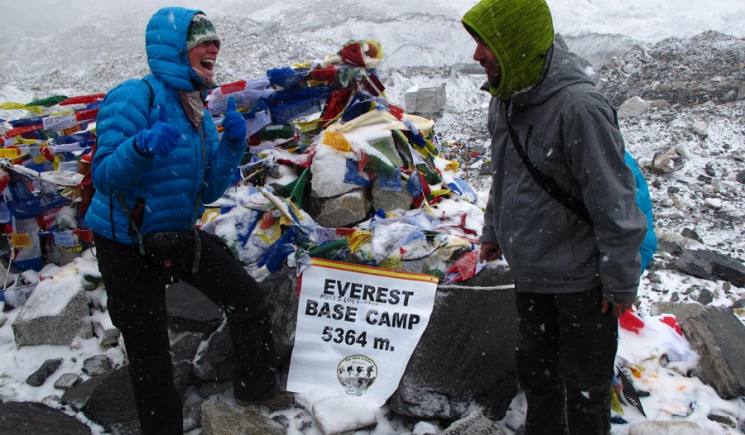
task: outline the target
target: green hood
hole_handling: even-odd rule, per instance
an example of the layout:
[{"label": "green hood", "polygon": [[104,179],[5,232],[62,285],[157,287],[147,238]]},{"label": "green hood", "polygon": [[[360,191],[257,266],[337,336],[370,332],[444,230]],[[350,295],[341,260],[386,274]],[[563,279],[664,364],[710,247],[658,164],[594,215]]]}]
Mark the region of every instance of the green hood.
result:
[{"label": "green hood", "polygon": [[467,30],[489,46],[497,58],[501,71],[501,79],[497,88],[489,84],[489,92],[496,97],[507,99],[517,92],[536,84],[542,77],[547,54],[552,44],[554,33],[550,10],[544,0],[482,0],[464,15],[462,21]]}]

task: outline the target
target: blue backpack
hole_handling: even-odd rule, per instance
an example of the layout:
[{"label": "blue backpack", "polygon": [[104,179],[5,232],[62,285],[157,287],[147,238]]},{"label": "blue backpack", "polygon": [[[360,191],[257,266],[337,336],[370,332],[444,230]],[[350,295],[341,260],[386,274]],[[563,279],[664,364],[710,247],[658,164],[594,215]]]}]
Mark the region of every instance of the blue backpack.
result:
[{"label": "blue backpack", "polygon": [[625,163],[630,169],[634,177],[636,186],[636,199],[637,205],[645,216],[647,223],[647,232],[640,248],[641,262],[641,272],[645,270],[657,248],[657,239],[654,227],[654,220],[652,204],[647,184],[645,179],[634,159],[628,151],[625,151]]}]

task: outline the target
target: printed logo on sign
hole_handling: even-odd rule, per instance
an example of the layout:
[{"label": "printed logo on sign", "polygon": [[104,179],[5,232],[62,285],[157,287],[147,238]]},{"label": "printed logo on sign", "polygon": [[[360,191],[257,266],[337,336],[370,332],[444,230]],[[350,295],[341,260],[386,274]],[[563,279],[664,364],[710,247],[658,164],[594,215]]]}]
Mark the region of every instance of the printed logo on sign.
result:
[{"label": "printed logo on sign", "polygon": [[352,395],[359,396],[363,395],[376,379],[378,375],[378,371],[377,366],[371,358],[363,355],[351,355],[342,359],[337,368],[337,379],[344,388],[346,393]]}]

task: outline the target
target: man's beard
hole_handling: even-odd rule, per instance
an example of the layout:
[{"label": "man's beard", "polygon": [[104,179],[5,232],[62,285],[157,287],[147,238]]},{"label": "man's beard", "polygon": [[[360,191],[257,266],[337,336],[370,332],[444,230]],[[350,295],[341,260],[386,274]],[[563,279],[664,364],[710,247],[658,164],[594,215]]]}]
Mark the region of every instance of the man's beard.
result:
[{"label": "man's beard", "polygon": [[495,89],[499,87],[501,80],[501,75],[499,72],[492,75],[487,75],[487,80],[490,86]]}]

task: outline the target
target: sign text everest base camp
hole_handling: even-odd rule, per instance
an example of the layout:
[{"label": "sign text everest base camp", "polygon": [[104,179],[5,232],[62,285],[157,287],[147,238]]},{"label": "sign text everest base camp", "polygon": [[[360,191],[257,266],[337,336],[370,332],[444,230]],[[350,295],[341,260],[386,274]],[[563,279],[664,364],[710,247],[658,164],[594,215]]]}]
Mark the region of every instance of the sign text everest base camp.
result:
[{"label": "sign text everest base camp", "polygon": [[288,378],[287,389],[292,392],[309,394],[317,399],[349,395],[363,399],[372,406],[382,406],[396,389],[411,356],[428,323],[433,306],[437,283],[437,277],[314,258],[302,275],[295,341]]}]

